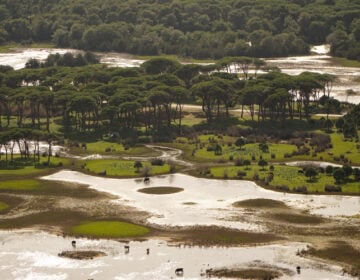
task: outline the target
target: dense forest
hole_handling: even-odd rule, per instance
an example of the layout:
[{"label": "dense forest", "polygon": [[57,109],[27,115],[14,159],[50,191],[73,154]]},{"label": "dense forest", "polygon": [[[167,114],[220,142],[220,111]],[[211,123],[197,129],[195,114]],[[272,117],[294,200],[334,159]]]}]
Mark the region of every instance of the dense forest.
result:
[{"label": "dense forest", "polygon": [[263,57],[295,55],[309,53],[309,45],[330,43],[332,55],[360,60],[360,0],[354,0],[222,0],[201,1],[178,0],[152,0],[148,1],[130,0],[81,0],[77,1],[67,0],[0,0],[0,43],[19,42],[24,44],[34,42],[52,42],[59,47],[66,47],[97,51],[113,51],[144,55],[175,54],[183,57],[204,58],[220,58],[228,56],[240,56]]}]

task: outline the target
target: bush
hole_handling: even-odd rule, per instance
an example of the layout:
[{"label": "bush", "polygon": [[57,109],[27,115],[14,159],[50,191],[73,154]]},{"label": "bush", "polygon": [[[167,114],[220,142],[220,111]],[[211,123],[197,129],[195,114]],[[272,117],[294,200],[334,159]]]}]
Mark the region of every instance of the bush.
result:
[{"label": "bush", "polygon": [[324,188],[325,191],[328,192],[342,192],[342,188],[340,186],[326,185]]},{"label": "bush", "polygon": [[297,187],[294,187],[293,190],[294,192],[301,193],[307,193],[308,191],[306,186],[301,186]]},{"label": "bush", "polygon": [[248,174],[244,171],[238,170],[237,173],[237,177],[240,178],[244,177]]},{"label": "bush", "polygon": [[165,161],[159,158],[156,158],[151,160],[151,165],[158,166],[163,166],[165,163]]},{"label": "bush", "polygon": [[237,158],[234,163],[235,166],[243,166],[244,165],[244,161],[243,158]]},{"label": "bush", "polygon": [[280,185],[279,185],[275,187],[277,190],[285,191],[289,191],[290,190],[288,186]]}]

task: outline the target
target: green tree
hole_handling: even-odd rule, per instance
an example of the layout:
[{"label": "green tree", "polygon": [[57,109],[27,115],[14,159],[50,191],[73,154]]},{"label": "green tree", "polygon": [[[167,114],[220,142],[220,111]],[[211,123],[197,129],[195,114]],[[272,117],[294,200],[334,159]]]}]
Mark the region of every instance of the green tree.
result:
[{"label": "green tree", "polygon": [[310,181],[314,181],[314,180],[318,174],[318,172],[315,168],[311,167],[307,167],[309,168],[306,168],[305,172],[305,176],[309,178]]},{"label": "green tree", "polygon": [[141,167],[142,169],[143,165],[141,162],[142,161],[135,161],[134,164],[134,168],[136,168],[136,172],[139,173]]}]

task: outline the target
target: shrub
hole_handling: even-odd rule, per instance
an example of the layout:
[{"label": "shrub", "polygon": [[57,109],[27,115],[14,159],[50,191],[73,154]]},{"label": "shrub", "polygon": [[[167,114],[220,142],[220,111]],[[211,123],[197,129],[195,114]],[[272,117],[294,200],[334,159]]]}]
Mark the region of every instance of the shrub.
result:
[{"label": "shrub", "polygon": [[290,190],[288,186],[280,185],[279,185],[275,187],[277,190],[285,191],[289,191]]},{"label": "shrub", "polygon": [[328,192],[342,192],[342,188],[339,186],[330,185],[326,185],[324,188],[325,191]]},{"label": "shrub", "polygon": [[158,166],[163,166],[165,164],[164,160],[163,160],[159,158],[156,158],[151,160],[151,165]]},{"label": "shrub", "polygon": [[237,158],[234,163],[235,166],[243,166],[244,165],[244,161],[243,158]]},{"label": "shrub", "polygon": [[243,162],[243,166],[244,165],[246,166],[251,165],[251,161],[247,159],[246,158]]},{"label": "shrub", "polygon": [[307,193],[308,191],[306,186],[301,186],[297,187],[294,187],[293,190],[294,192],[301,193]]},{"label": "shrub", "polygon": [[246,176],[248,174],[244,171],[238,170],[237,173],[237,177],[241,178]]}]

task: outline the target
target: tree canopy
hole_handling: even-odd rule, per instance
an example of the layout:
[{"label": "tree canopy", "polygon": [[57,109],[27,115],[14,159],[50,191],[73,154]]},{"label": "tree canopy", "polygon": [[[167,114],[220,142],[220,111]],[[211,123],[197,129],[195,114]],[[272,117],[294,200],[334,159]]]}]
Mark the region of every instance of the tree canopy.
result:
[{"label": "tree canopy", "polygon": [[359,21],[360,5],[359,1],[347,0],[326,1],[322,0],[278,0],[274,1],[262,0],[222,0],[200,1],[178,0],[163,1],[157,0],[150,1],[130,0],[126,1],[98,0],[54,0],[50,1],[40,0],[29,1],[21,0],[3,0],[0,5],[0,43],[13,42],[29,43],[34,42],[54,42],[57,47],[68,47],[94,51],[109,51],[126,52],[143,55],[174,54],[187,57],[202,58],[220,58],[228,56],[252,56],[261,57],[303,54],[309,52],[309,45],[330,42],[332,54],[359,60],[360,19]]}]

